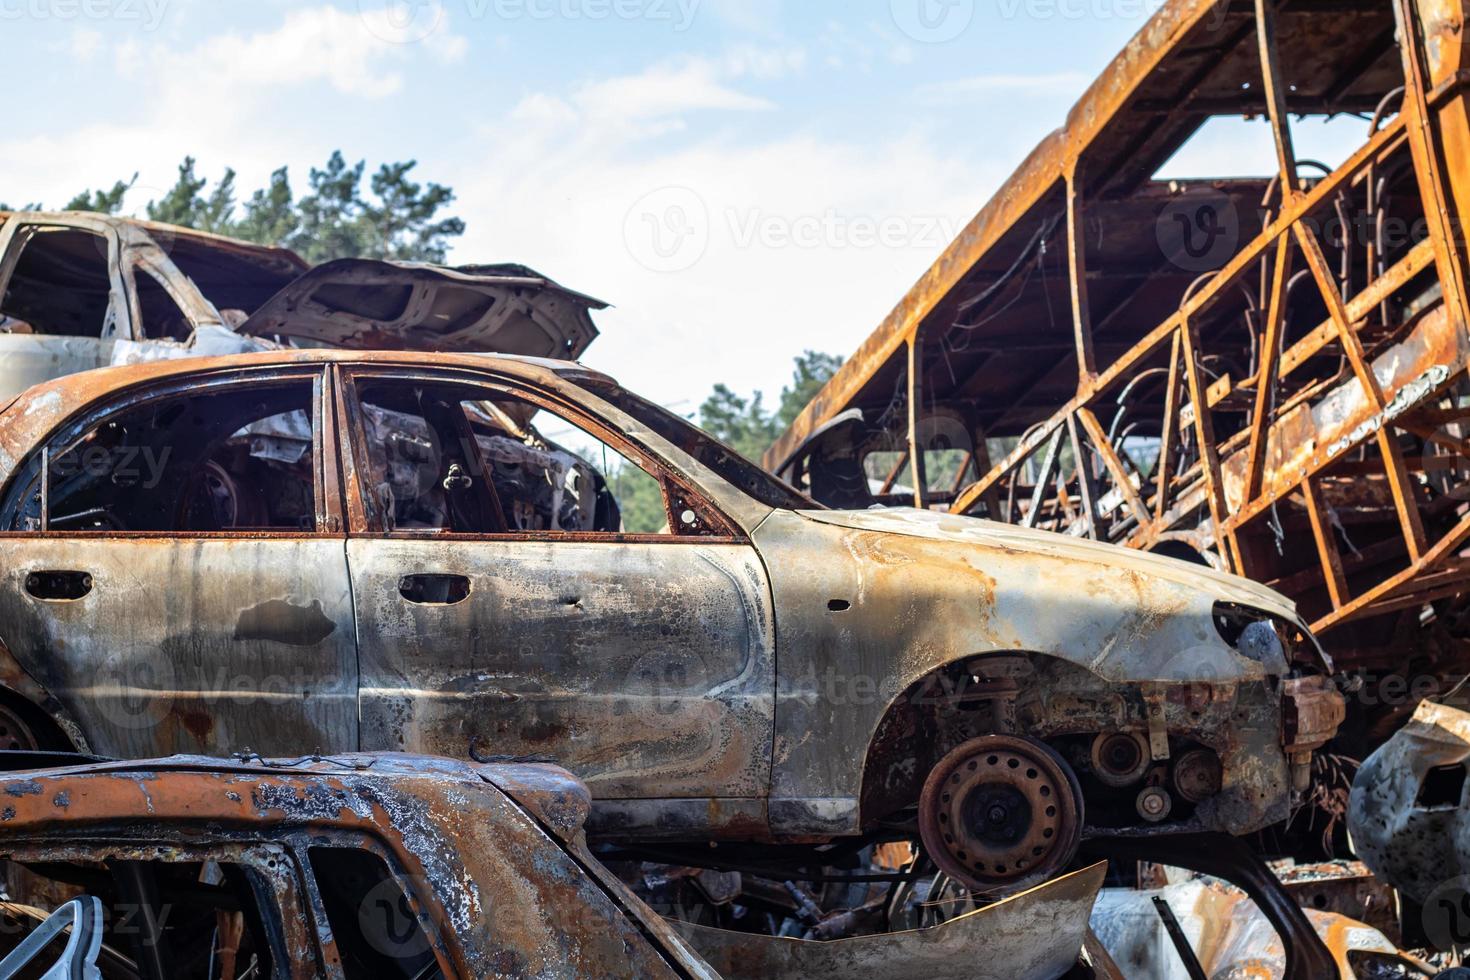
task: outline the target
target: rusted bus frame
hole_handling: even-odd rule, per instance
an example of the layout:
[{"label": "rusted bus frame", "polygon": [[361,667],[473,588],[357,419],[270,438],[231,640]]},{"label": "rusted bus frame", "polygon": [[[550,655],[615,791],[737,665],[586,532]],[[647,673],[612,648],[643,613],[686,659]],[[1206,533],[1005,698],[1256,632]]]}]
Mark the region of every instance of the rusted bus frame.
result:
[{"label": "rusted bus frame", "polygon": [[1049,134],[1028,157],[1007,184],[1007,192],[996,196],[968,225],[762,458],[768,468],[787,458],[814,430],[851,404],[872,377],[895,358],[915,330],[958,285],[979,260],[1038,203],[1064,182],[1080,155],[1129,103],[1138,87],[1199,25],[1219,16],[1221,0],[1173,0],[1158,11],[1124,52],[1119,54],[1070,111],[1066,129]]},{"label": "rusted bus frame", "polygon": [[1404,132],[1405,120],[1402,114],[1376,133],[1339,168],[1283,206],[1268,226],[1228,262],[1215,276],[1184,303],[1181,309],[1157,326],[1119,359],[1080,385],[1078,393],[986,475],[965,489],[951,509],[958,514],[970,510],[989,487],[1002,479],[1036,448],[1066,417],[1104,392],[1172,337],[1183,323],[1207,309],[1251,269],[1270,245],[1289,232],[1298,221],[1328,201],[1344,184],[1376,158],[1381,150]]},{"label": "rusted bus frame", "polygon": [[[1268,488],[1259,481],[1232,514],[1225,499],[1217,442],[1209,421],[1210,407],[1222,400],[1226,391],[1211,398],[1204,389],[1198,363],[1198,338],[1188,310],[1203,307],[1228,284],[1223,274],[1121,361],[1098,378],[1093,388],[1109,384],[1117,374],[1158,350],[1167,338],[1171,343],[1170,390],[1166,398],[1173,402],[1179,381],[1179,353],[1183,356],[1190,406],[1210,406],[1192,415],[1203,458],[1194,481],[1203,486],[1221,553],[1233,569],[1247,571],[1236,536],[1240,527],[1297,487],[1307,497],[1316,545],[1334,611],[1317,625],[1325,627],[1369,608],[1378,609],[1465,539],[1457,529],[1431,549],[1426,540],[1404,460],[1388,426],[1375,433],[1411,557],[1411,569],[1350,600],[1335,541],[1323,520],[1314,480],[1327,465],[1357,445],[1345,446],[1334,458],[1315,458],[1306,471],[1287,481],[1274,480]],[[1297,217],[1273,240],[1274,224],[1250,249],[1242,268],[1275,240],[1278,248],[1272,302],[1276,307],[1293,239],[1302,248],[1328,303],[1329,320],[1300,340],[1274,365],[1265,361],[1256,378],[1258,404],[1272,384],[1259,384],[1263,376],[1279,381],[1332,339],[1340,340],[1373,409],[1382,410],[1386,400],[1353,328],[1389,295],[1426,267],[1433,243],[1421,242],[1384,274],[1343,303],[1329,274],[1324,281],[1325,260],[1316,241]],[[1172,424],[1166,423],[1166,438],[1161,440],[1155,504],[1151,520],[1141,502],[1134,506],[1137,489],[1099,427],[1082,422],[1087,436],[1134,513],[1138,527],[1127,543],[1145,548],[1175,522],[1166,505],[1174,482],[1167,476],[1173,449]],[[975,500],[1023,462],[1050,436],[1057,445],[1062,423],[1074,430],[1076,420],[1093,413],[1089,402],[1075,402],[1036,430],[1028,441],[978,483],[968,487],[954,509]],[[1225,445],[1248,439],[1245,450],[1263,475],[1270,412],[1253,416],[1252,425]],[[1026,523],[1037,520],[1046,483],[1038,482]],[[1373,157],[1364,152],[1335,174],[1339,181],[1358,163]],[[1189,493],[1188,484],[1175,493],[1179,498]],[[1297,210],[1314,195],[1302,195]]]}]

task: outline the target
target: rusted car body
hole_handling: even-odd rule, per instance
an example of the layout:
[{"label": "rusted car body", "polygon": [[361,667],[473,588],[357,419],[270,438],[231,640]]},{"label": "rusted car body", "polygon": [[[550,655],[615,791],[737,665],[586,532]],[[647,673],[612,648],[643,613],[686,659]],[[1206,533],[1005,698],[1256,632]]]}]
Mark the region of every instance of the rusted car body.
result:
[{"label": "rusted car body", "polygon": [[[664,922],[639,902],[587,852],[581,825],[590,806],[586,788],[563,770],[541,765],[475,765],[403,755],[382,754],[264,760],[175,757],[144,762],[91,762],[0,777],[0,852],[30,893],[101,900],[103,947],[93,956],[104,978],[235,980],[244,976],[309,978],[547,976],[716,977]],[[0,949],[18,944],[48,910],[13,903],[0,903]]]},{"label": "rusted car body", "polygon": [[[1464,415],[1470,315],[1464,228],[1470,207],[1470,114],[1465,97],[1467,5],[1461,0],[1170,0],[1081,97],[1062,128],[1045,139],[816,397],[764,460],[829,505],[903,504],[967,514],[1203,561],[1265,583],[1294,600],[1342,665],[1380,675],[1457,677],[1468,663],[1462,616],[1470,567],[1461,555],[1470,536]],[[1278,165],[1255,177],[1173,181],[1155,176],[1188,140],[1234,117],[1255,120]],[[1361,142],[1341,163],[1301,160],[1292,133],[1334,118],[1338,128],[1361,125]]]},{"label": "rusted car body", "polygon": [[[1051,980],[1068,975],[1082,957],[1092,910],[1107,872],[1105,861],[1063,876],[979,910],[968,911],[930,927],[824,942],[737,933],[690,923],[673,925],[725,980],[780,980],[802,978],[868,977],[872,980],[901,980],[919,975],[938,980]],[[982,948],[986,954],[978,959],[973,953]]]},{"label": "rusted car body", "polygon": [[[1317,747],[1333,735],[1343,711],[1313,638],[1284,599],[1252,583],[1160,557],[942,514],[824,511],[675,417],[577,364],[478,355],[283,351],[106,369],[33,387],[0,414],[0,721],[11,746],[58,741],[111,756],[148,757],[174,752],[403,750],[454,757],[549,756],[587,780],[598,801],[590,829],[606,839],[821,841],[878,831],[925,834],[965,881],[1015,891],[1064,868],[1082,837],[1211,830],[1242,834],[1284,818]],[[663,503],[663,528],[633,534],[622,525],[615,488],[641,477]],[[576,430],[598,444],[568,466],[537,432]],[[961,859],[980,799],[999,836]],[[399,420],[385,436],[374,419]]]},{"label": "rusted car body", "polygon": [[[1377,875],[1419,904],[1441,900],[1448,906],[1458,906],[1470,896],[1470,802],[1465,790],[1470,769],[1470,713],[1445,704],[1423,701],[1407,724],[1364,762],[1353,784],[1348,820],[1356,850]],[[1470,945],[1470,904],[1458,909],[1456,944]]]},{"label": "rusted car body", "polygon": [[10,398],[36,383],[92,368],[182,357],[222,355],[290,346],[480,351],[577,358],[598,335],[589,312],[607,305],[555,284],[532,270],[516,265],[449,267],[358,259],[337,260],[314,267],[293,252],[158,223],[79,212],[0,212],[0,398]]},{"label": "rusted car body", "polygon": [[[1154,980],[1187,980],[1190,976],[1158,914],[1158,903],[1165,902],[1181,927],[1181,934],[1207,976],[1287,980],[1294,975],[1288,972],[1284,944],[1261,912],[1244,893],[1215,879],[1190,879],[1151,890],[1104,889],[1092,914],[1092,927],[1126,976],[1150,977]],[[1327,975],[1350,980],[1360,977],[1397,977],[1406,980],[1427,980],[1437,972],[1400,951],[1383,932],[1349,915],[1309,908],[1304,911],[1331,956],[1334,970]]]}]

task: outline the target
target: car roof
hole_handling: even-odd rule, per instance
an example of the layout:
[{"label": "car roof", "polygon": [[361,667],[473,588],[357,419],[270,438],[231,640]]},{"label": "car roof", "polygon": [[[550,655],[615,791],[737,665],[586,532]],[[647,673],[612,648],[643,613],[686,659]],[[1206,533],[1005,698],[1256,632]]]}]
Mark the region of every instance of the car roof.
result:
[{"label": "car roof", "polygon": [[553,387],[590,382],[602,387],[616,387],[614,379],[576,362],[501,354],[396,351],[368,351],[329,349],[284,349],[214,357],[184,357],[107,367],[64,376],[29,388],[0,411],[0,473],[7,472],[35,441],[93,401],[139,386],[234,371],[247,372],[333,363],[390,366],[461,368],[498,371]]},{"label": "car roof", "polygon": [[0,224],[13,217],[23,222],[41,225],[52,224],[66,227],[105,226],[121,233],[133,229],[140,230],[155,239],[175,243],[183,242],[210,250],[221,250],[265,267],[300,275],[313,267],[296,252],[283,246],[266,245],[177,225],[148,220],[88,211],[0,210]]},{"label": "car roof", "polygon": [[[39,795],[38,809],[13,808],[3,819],[11,832],[47,825],[58,808],[78,824],[130,816],[128,795],[114,792],[66,793],[66,786],[95,784],[97,778],[149,787],[142,795],[149,813],[159,820],[197,821],[224,820],[274,824],[302,822],[340,822],[332,817],[333,807],[322,810],[309,805],[310,794],[288,792],[267,806],[258,788],[265,785],[308,787],[369,781],[405,799],[439,796],[445,781],[492,787],[514,800],[565,841],[580,833],[590,808],[590,793],[574,775],[554,765],[529,762],[477,763],[446,758],[398,753],[352,753],[273,760],[246,752],[227,759],[185,755],[146,760],[104,760],[58,756],[44,768],[0,773],[0,795],[11,800]],[[379,822],[370,814],[342,815],[342,824]],[[253,803],[228,787],[253,786]],[[389,822],[378,828],[393,834],[406,830]],[[221,792],[199,793],[200,786],[225,787]]]}]

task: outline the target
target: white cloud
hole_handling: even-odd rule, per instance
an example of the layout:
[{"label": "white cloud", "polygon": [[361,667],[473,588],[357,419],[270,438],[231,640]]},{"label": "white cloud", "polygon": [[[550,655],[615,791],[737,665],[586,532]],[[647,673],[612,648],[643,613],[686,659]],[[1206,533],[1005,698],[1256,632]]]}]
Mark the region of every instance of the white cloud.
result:
[{"label": "white cloud", "polygon": [[214,176],[228,163],[241,172],[243,185],[259,184],[282,162],[299,161],[305,151],[318,161],[334,146],[315,146],[314,141],[342,140],[344,134],[321,127],[304,138],[279,125],[282,98],[318,98],[327,91],[352,100],[382,101],[403,89],[407,72],[426,59],[447,63],[463,57],[468,45],[444,24],[418,44],[397,43],[356,12],[355,3],[350,10],[327,6],[286,8],[274,26],[260,32],[220,32],[192,43],[128,38],[110,49],[116,72],[133,94],[131,114],[89,119],[36,134],[0,135],[0,186],[25,187],[24,199],[56,203],[70,198],[79,188],[106,186],[136,171],[141,175],[126,208],[136,211],[171,185],[178,162],[187,154],[199,157],[204,172]]},{"label": "white cloud", "polygon": [[[1007,163],[981,163],[944,153],[939,141],[920,129],[877,142],[832,140],[798,132],[764,139],[731,138],[718,127],[696,126],[732,108],[754,108],[760,100],[724,95],[733,83],[732,60],[712,58],[683,70],[662,66],[626,79],[610,79],[525,98],[511,117],[486,126],[473,165],[450,177],[463,214],[474,217],[454,256],[463,261],[513,258],[616,305],[597,317],[604,331],[587,360],[660,400],[696,406],[718,380],[741,390],[771,388],[787,375],[792,358],[808,347],[847,354],[890,310],[1008,171]],[[593,125],[592,106],[620,116],[679,115],[689,132],[715,134],[650,142],[647,128]],[[701,245],[660,273],[641,233],[675,235],[692,220]],[[649,93],[645,80],[679,75],[684,98]],[[650,199],[660,211],[639,215]]]},{"label": "white cloud", "polygon": [[[776,108],[769,99],[741,90],[740,81],[767,82],[800,72],[806,64],[803,50],[743,46],[714,57],[685,56],[657,62],[635,73],[574,83],[565,93],[535,92],[524,97],[512,110],[510,119],[548,134],[558,132],[561,146],[577,129],[599,141],[646,139],[685,129],[687,118],[698,113],[763,112]],[[514,139],[524,141],[528,135],[521,130]]]},{"label": "white cloud", "polygon": [[272,90],[325,81],[337,92],[372,99],[392,95],[402,88],[403,76],[398,68],[419,50],[431,50],[447,61],[462,58],[467,47],[464,39],[440,30],[415,45],[395,42],[387,32],[374,28],[373,20],[381,11],[360,15],[328,6],[288,11],[278,29],[252,34],[221,33],[181,52],[160,44],[147,50],[130,49],[125,66],[131,75],[145,74],[142,81],[216,94],[229,93],[234,97],[259,98]]},{"label": "white cloud", "polygon": [[91,62],[102,49],[104,45],[104,38],[100,31],[82,28],[72,32],[69,40],[68,49],[71,57],[82,62]]}]

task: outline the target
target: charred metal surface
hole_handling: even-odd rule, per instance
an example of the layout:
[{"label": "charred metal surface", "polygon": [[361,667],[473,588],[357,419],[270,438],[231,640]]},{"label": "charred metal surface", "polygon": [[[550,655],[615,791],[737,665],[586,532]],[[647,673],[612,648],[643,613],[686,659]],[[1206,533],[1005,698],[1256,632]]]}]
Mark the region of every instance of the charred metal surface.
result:
[{"label": "charred metal surface", "polygon": [[[1312,681],[1325,665],[1304,625],[1281,596],[1248,581],[1155,556],[940,513],[824,511],[602,376],[565,362],[450,354],[278,351],[221,359],[140,365],[58,380],[28,391],[0,416],[0,505],[11,533],[0,533],[0,640],[9,645],[22,703],[60,705],[93,751],[136,758],[177,751],[404,750],[463,758],[538,757],[562,761],[594,788],[593,833],[604,838],[829,840],[911,820],[927,774],[947,751],[980,735],[1015,734],[1045,741],[1080,777],[1087,836],[1217,830],[1243,834],[1286,816],[1293,772],[1332,726],[1337,694]],[[473,399],[513,397],[571,420],[643,465],[672,500],[666,535],[548,529],[396,527],[381,516],[356,391],[396,383]],[[267,485],[299,483],[301,502],[280,527],[129,531],[97,518],[85,530],[50,528],[44,480],[79,438],[139,413],[149,431],[179,393],[213,398],[248,420],[279,411],[310,384],[312,407],[251,424],[241,458],[267,460]],[[1105,734],[1145,748],[1134,773],[1101,773],[1091,748]],[[474,484],[473,465],[430,480]],[[1198,775],[1174,801],[1161,801],[1184,776]],[[191,461],[182,459],[174,484],[190,486]],[[92,500],[107,515],[113,489]],[[393,438],[416,439],[406,422]]]},{"label": "charred metal surface", "polygon": [[[1193,879],[1150,891],[1104,889],[1092,914],[1092,927],[1126,974],[1170,980],[1186,977],[1169,943],[1160,941],[1158,917],[1153,914],[1152,903],[1162,897],[1180,920],[1183,931],[1208,976],[1289,977],[1285,947],[1262,912],[1243,891],[1214,879]],[[1374,975],[1366,970],[1368,962],[1409,967],[1401,976],[1429,976],[1430,969],[1405,958],[1383,932],[1348,913],[1307,908],[1305,915],[1331,956],[1335,971],[1321,975],[1330,978]]]},{"label": "charred metal surface", "polygon": [[589,313],[608,304],[568,289],[521,265],[453,267],[353,259],[337,260],[314,268],[294,253],[169,225],[88,213],[62,212],[0,212],[0,398],[11,397],[34,384],[93,368],[188,357],[219,356],[280,347],[282,339],[298,346],[477,351],[575,358],[599,335]]},{"label": "charred metal surface", "polygon": [[[1470,536],[1464,410],[1470,342],[1464,226],[1470,214],[1470,118],[1465,109],[1467,5],[1461,0],[1230,3],[1172,0],[1135,36],[1075,106],[818,395],[766,456],[766,465],[838,507],[915,503],[1186,558],[1251,577],[1285,593],[1340,652],[1343,666],[1459,677],[1466,663],[1461,600],[1470,590],[1464,547]],[[1215,180],[1159,180],[1160,167],[1204,125],[1252,118],[1276,148],[1277,167],[1257,176]],[[1291,129],[1304,117],[1349,119],[1362,118],[1361,144],[1339,164],[1297,160]]]},{"label": "charred metal surface", "polygon": [[678,923],[676,927],[721,975],[728,978],[775,978],[863,976],[873,978],[994,978],[998,980],[1051,980],[1068,972],[1077,962],[1088,926],[1088,918],[1107,871],[1105,862],[1057,878],[981,910],[970,912],[935,927],[826,942],[746,935],[688,923]]},{"label": "charred metal surface", "polygon": [[1374,873],[1419,903],[1427,902],[1438,886],[1470,873],[1470,812],[1466,808],[1467,775],[1470,771],[1470,714],[1447,705],[1423,701],[1405,727],[1365,760],[1354,781],[1348,814],[1350,831],[1358,854]]},{"label": "charred metal surface", "polygon": [[[1173,837],[1156,841],[1116,840],[1096,844],[1095,852],[1116,859],[1155,860],[1222,879],[1242,890],[1274,932],[1278,942],[1285,977],[1327,980],[1341,976],[1333,951],[1314,927],[1307,913],[1296,904],[1280,882],[1245,844],[1237,839],[1215,835]],[[1259,948],[1262,936],[1247,937],[1245,948],[1232,951],[1234,955],[1248,955],[1252,946]]]},{"label": "charred metal surface", "polygon": [[564,771],[542,766],[474,766],[421,757],[351,755],[317,759],[223,761],[188,757],[48,770],[1,779],[4,858],[33,865],[38,874],[69,863],[148,862],[157,866],[208,861],[248,864],[273,880],[276,901],[265,924],[277,933],[292,976],[322,976],[349,951],[322,916],[322,892],[332,885],[313,872],[312,849],[335,848],[380,855],[406,887],[431,952],[445,976],[713,976],[659,920],[594,862],[581,842],[580,820],[586,811],[586,789]]}]

